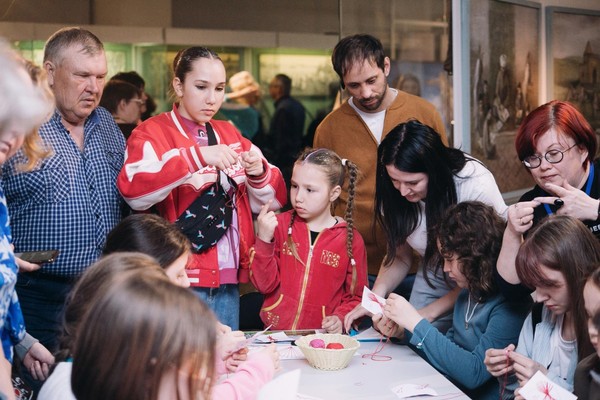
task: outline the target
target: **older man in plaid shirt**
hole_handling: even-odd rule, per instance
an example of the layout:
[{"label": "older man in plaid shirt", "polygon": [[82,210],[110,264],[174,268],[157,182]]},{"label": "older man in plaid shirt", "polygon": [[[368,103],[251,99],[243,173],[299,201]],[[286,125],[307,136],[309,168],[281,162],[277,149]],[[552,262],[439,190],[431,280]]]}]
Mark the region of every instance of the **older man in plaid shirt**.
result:
[{"label": "older man in plaid shirt", "polygon": [[55,262],[38,266],[18,259],[20,271],[17,284],[17,290],[28,331],[50,350],[56,349],[58,329],[65,298],[75,278],[100,256],[107,233],[119,222],[122,212],[122,201],[116,186],[116,178],[123,162],[125,145],[124,138],[109,112],[98,106],[102,93],[107,72],[107,64],[102,42],[89,31],[79,28],[63,28],[52,35],[46,44],[44,52],[44,67],[48,74],[48,80],[56,98],[56,112],[40,129],[40,136],[52,153],[31,172],[21,173],[18,168],[24,157],[20,153],[2,168],[2,181],[9,207],[15,252],[43,250],[59,250],[60,254]]}]

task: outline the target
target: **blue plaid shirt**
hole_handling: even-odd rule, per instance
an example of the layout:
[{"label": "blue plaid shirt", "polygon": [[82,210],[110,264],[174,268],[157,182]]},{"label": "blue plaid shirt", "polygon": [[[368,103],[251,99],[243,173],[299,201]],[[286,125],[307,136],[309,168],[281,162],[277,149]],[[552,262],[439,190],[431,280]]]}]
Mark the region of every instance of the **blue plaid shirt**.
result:
[{"label": "blue plaid shirt", "polygon": [[108,111],[99,107],[87,118],[84,127],[84,148],[82,152],[62,123],[60,114],[56,111],[51,119],[40,128],[40,136],[54,153],[31,172],[19,172],[18,164],[23,162],[25,156],[20,152],[2,167],[2,183],[7,198],[11,221],[11,228],[16,252],[58,249],[60,253],[55,263],[42,265],[41,273],[57,276],[75,277],[97,259],[101,252],[108,232],[120,221],[122,212],[122,199],[116,187],[116,179],[124,160],[125,139]]}]

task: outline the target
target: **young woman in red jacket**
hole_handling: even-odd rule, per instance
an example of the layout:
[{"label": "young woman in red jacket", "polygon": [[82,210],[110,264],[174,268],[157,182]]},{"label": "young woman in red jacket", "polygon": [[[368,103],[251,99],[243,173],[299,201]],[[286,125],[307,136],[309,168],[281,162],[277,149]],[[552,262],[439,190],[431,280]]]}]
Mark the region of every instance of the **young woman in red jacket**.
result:
[{"label": "young woman in red jacket", "polygon": [[172,110],[146,120],[135,129],[128,140],[125,163],[119,175],[117,185],[124,198],[134,210],[152,210],[171,222],[176,222],[192,243],[193,255],[190,259],[187,271],[193,289],[213,310],[221,322],[236,330],[239,323],[239,299],[238,282],[247,282],[250,258],[248,253],[254,242],[252,213],[258,213],[262,205],[268,202],[273,210],[286,203],[286,189],[280,171],[266,160],[259,149],[248,140],[229,122],[212,120],[223,102],[226,83],[225,67],[217,54],[205,47],[192,47],[180,51],[174,59],[173,68],[174,76],[172,84],[177,101]]}]

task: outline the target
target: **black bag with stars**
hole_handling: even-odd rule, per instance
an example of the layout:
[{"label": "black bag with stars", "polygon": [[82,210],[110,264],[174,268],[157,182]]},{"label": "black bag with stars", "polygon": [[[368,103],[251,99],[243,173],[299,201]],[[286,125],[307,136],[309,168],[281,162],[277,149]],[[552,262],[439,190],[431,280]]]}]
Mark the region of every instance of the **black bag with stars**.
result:
[{"label": "black bag with stars", "polygon": [[[190,204],[184,212],[179,216],[175,222],[182,232],[192,242],[192,251],[195,253],[201,253],[214,246],[227,231],[231,224],[234,204],[234,195],[230,196],[225,189],[221,180],[225,179],[235,193],[236,183],[222,171],[218,171],[218,176],[216,181]],[[206,126],[209,146],[217,144],[216,138],[211,126],[207,122]]]}]

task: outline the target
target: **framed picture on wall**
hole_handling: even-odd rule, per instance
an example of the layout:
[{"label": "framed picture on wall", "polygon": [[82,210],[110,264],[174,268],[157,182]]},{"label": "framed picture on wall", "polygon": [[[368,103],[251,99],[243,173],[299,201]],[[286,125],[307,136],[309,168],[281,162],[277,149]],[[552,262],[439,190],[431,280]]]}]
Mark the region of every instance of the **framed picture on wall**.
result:
[{"label": "framed picture on wall", "polygon": [[470,14],[470,81],[471,151],[473,155],[485,163],[492,172],[500,188],[503,193],[517,191],[533,186],[533,182],[529,174],[518,160],[514,145],[515,135],[522,120],[528,113],[539,105],[539,70],[541,5],[530,1],[488,0],[472,0]]},{"label": "framed picture on wall", "polygon": [[392,87],[422,97],[434,105],[442,117],[447,133],[451,132],[450,122],[452,118],[452,110],[451,97],[452,90],[449,83],[448,74],[445,70],[442,62],[425,62],[403,61],[392,60],[390,72],[388,76],[388,84]]},{"label": "framed picture on wall", "polygon": [[548,90],[549,98],[568,101],[575,105],[587,119],[599,135],[600,132],[600,11],[593,11],[568,8],[548,7],[546,17],[548,55]]}]

